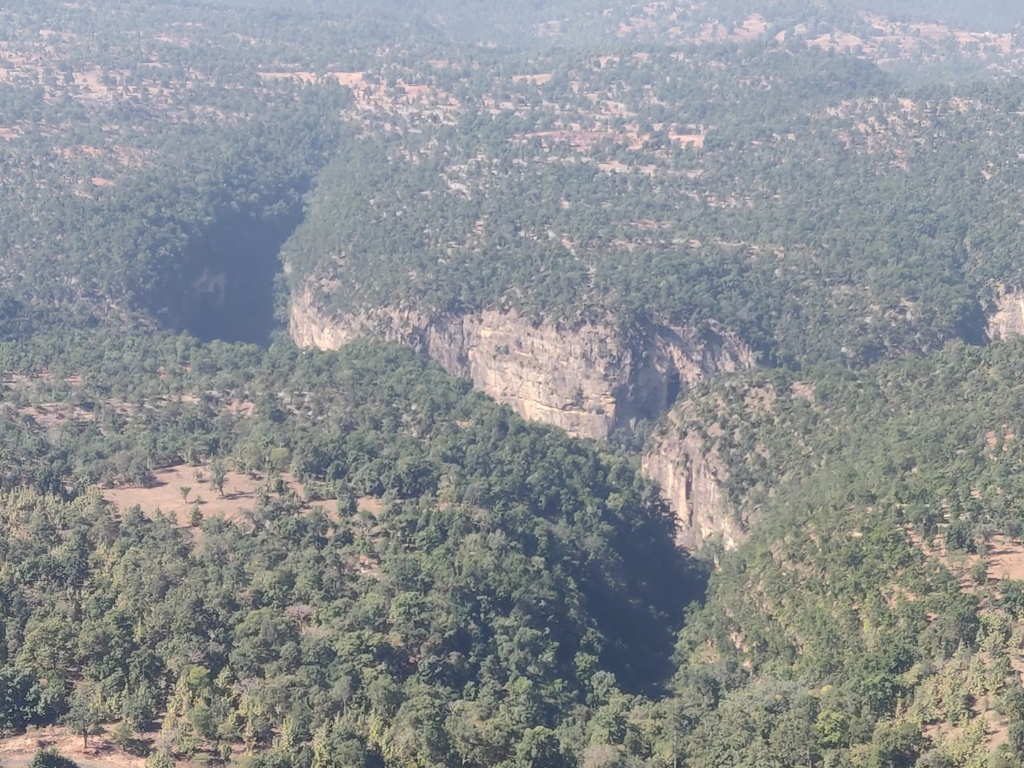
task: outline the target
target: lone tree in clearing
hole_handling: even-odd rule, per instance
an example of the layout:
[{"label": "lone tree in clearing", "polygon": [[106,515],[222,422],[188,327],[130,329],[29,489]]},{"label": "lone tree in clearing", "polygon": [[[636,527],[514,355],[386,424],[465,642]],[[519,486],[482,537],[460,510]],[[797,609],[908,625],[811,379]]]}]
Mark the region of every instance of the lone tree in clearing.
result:
[{"label": "lone tree in clearing", "polygon": [[64,718],[64,723],[71,733],[83,736],[83,749],[88,749],[88,737],[97,733],[104,718],[101,690],[98,684],[91,682],[84,682],[76,686],[69,699],[69,709]]},{"label": "lone tree in clearing", "polygon": [[211,463],[210,467],[211,475],[211,482],[222,498],[224,494],[224,488],[226,480],[226,470],[222,462],[218,459],[214,459]]}]

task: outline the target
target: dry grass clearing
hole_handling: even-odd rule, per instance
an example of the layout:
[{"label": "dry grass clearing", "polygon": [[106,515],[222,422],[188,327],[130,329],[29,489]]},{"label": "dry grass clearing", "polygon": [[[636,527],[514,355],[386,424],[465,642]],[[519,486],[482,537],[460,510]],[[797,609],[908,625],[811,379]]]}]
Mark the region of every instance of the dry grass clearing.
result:
[{"label": "dry grass clearing", "polygon": [[[1024,580],[1024,544],[1003,535],[996,535],[988,539],[984,557],[987,581],[997,583],[1006,579],[1015,580]],[[938,535],[930,542],[925,542],[912,526],[907,526],[903,528],[911,541],[923,551],[925,555],[935,559],[958,577],[962,591],[973,593],[978,589],[969,571],[982,558],[978,555],[947,551],[943,537]]]},{"label": "dry grass clearing", "polygon": [[316,73],[300,71],[294,72],[259,72],[258,75],[261,79],[273,81],[274,80],[297,80],[307,84],[317,83],[320,78]]},{"label": "dry grass clearing", "polygon": [[1000,581],[1005,579],[1018,580],[1024,580],[1024,545],[1003,536],[994,536],[989,542],[986,565],[988,578],[993,581]]},{"label": "dry grass clearing", "polygon": [[676,142],[683,147],[692,146],[696,148],[703,148],[705,141],[705,136],[702,132],[698,134],[674,134],[670,135],[670,139]]},{"label": "dry grass clearing", "polygon": [[[147,488],[125,486],[103,491],[104,499],[122,510],[127,510],[137,505],[146,513],[152,514],[159,510],[173,516],[178,526],[187,526],[192,506],[197,503],[204,517],[218,517],[231,521],[244,520],[243,510],[256,508],[257,500],[256,489],[266,482],[265,478],[237,472],[227,472],[223,496],[210,484],[210,467],[182,465],[156,470],[157,485]],[[304,487],[290,475],[282,475],[287,486],[302,499]],[[336,508],[336,499],[314,502],[332,513]],[[369,507],[371,499],[360,502],[360,507]],[[186,499],[182,488],[190,489]],[[196,472],[200,473],[204,480],[197,480]]]},{"label": "dry grass clearing", "polygon": [[743,25],[733,32],[732,39],[741,42],[756,40],[767,32],[768,24],[764,17],[759,14],[754,14],[744,21]]},{"label": "dry grass clearing", "polygon": [[340,85],[351,87],[359,84],[363,82],[364,76],[364,72],[334,72],[329,75],[335,78]]},{"label": "dry grass clearing", "polygon": [[144,768],[146,759],[129,756],[119,751],[113,746],[110,736],[106,733],[91,737],[88,751],[83,750],[82,739],[68,733],[64,727],[49,727],[30,731],[22,735],[0,740],[0,764],[4,768],[21,768],[29,763],[37,751],[42,748],[54,747],[63,755],[73,760],[82,768]]},{"label": "dry grass clearing", "polygon": [[552,73],[543,73],[539,74],[524,74],[511,76],[514,83],[525,82],[534,85],[543,85],[547,83],[552,79],[553,75]]}]

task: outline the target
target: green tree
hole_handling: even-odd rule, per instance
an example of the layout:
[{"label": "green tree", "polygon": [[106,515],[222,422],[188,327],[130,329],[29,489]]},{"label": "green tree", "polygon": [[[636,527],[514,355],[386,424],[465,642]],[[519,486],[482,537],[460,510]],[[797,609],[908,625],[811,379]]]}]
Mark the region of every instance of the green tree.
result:
[{"label": "green tree", "polygon": [[54,748],[47,748],[37,752],[28,764],[28,768],[78,768],[78,764],[62,755]]},{"label": "green tree", "polygon": [[573,765],[572,759],[564,753],[555,733],[545,727],[539,726],[526,729],[515,751],[516,768],[568,768]]},{"label": "green tree", "polygon": [[211,478],[211,482],[216,489],[219,495],[223,497],[227,474],[224,464],[219,458],[214,458],[210,464]]},{"label": "green tree", "polygon": [[70,732],[83,737],[83,748],[87,749],[89,736],[97,734],[104,720],[106,713],[102,697],[102,689],[99,684],[89,681],[84,681],[75,686],[70,696],[68,710],[63,719]]}]

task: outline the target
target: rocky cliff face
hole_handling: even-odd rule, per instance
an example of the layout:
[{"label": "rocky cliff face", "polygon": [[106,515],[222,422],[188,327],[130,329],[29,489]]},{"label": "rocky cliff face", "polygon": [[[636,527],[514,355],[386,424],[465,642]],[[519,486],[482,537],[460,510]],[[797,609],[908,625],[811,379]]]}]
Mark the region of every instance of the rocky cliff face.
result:
[{"label": "rocky cliff face", "polygon": [[476,388],[509,405],[525,418],[560,427],[573,436],[603,439],[616,428],[629,427],[637,418],[656,418],[668,409],[680,389],[710,375],[750,368],[754,358],[749,348],[733,334],[713,324],[697,329],[652,325],[621,334],[609,324],[589,324],[567,329],[546,323],[535,325],[514,313],[489,311],[478,314],[429,314],[410,309],[391,308],[326,317],[308,293],[298,297],[292,304],[290,330],[298,346],[336,349],[360,337],[376,337],[407,344],[430,356],[451,374],[469,378]]},{"label": "rocky cliff face", "polygon": [[1024,334],[1024,291],[1001,291],[996,298],[994,311],[990,314],[987,329],[987,335],[990,340],[1001,340],[1012,336]]},{"label": "rocky cliff face", "polygon": [[660,484],[664,496],[678,518],[678,543],[689,550],[697,549],[707,540],[720,535],[725,549],[735,549],[744,534],[744,525],[721,493],[721,484],[727,477],[725,465],[716,453],[708,450],[699,436],[684,429],[677,414],[673,413],[666,428],[655,435],[642,460],[642,473]]}]

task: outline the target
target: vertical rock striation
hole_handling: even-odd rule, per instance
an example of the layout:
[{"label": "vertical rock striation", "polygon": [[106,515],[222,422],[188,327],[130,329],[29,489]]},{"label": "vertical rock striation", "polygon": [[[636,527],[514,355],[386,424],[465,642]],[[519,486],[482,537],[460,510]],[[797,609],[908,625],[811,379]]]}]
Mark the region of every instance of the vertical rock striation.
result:
[{"label": "vertical rock striation", "polygon": [[387,308],[328,316],[319,309],[308,292],[292,302],[290,332],[298,346],[335,350],[362,336],[380,338],[412,346],[438,362],[450,374],[471,379],[475,387],[509,406],[527,419],[557,426],[574,436],[601,439],[617,429],[630,427],[639,418],[658,418],[668,410],[680,390],[710,375],[747,369],[755,363],[752,352],[737,336],[711,322],[699,329],[650,324],[622,332],[609,323],[566,328],[550,323],[535,324],[513,312],[486,311],[476,314],[433,314],[411,309]]},{"label": "vertical rock striation", "polygon": [[1001,290],[995,300],[995,310],[989,315],[986,333],[989,340],[1003,340],[1015,335],[1024,335],[1024,291],[1013,291]]},{"label": "vertical rock striation", "polygon": [[[433,314],[406,308],[387,308],[328,316],[318,308],[309,292],[298,297],[291,306],[290,333],[298,346],[335,350],[361,337],[379,338],[408,345],[437,361],[449,373],[472,380],[473,385],[528,419],[558,427],[576,437],[603,439],[616,429],[632,427],[637,419],[654,419],[666,414],[681,390],[711,375],[745,370],[755,365],[752,351],[738,337],[712,322],[699,329],[647,324],[623,332],[608,323],[566,328],[549,323],[535,324],[513,312],[484,311],[478,314]],[[643,472],[662,486],[664,494],[679,518],[679,543],[692,550],[708,539],[720,535],[725,548],[735,547],[742,535],[742,526],[725,504],[719,489],[726,470],[716,455],[706,452],[698,436],[686,433],[673,415],[670,428],[660,432],[643,459]]]},{"label": "vertical rock striation", "polygon": [[[642,470],[645,475],[659,484],[678,521],[678,544],[690,550],[698,549],[704,542],[719,536],[725,549],[734,549],[744,536],[744,525],[723,494],[720,486],[727,476],[726,466],[715,451],[709,449],[698,435],[684,428],[677,413],[669,416],[668,424],[653,437],[642,459]],[[718,427],[712,424],[711,433]]]}]

